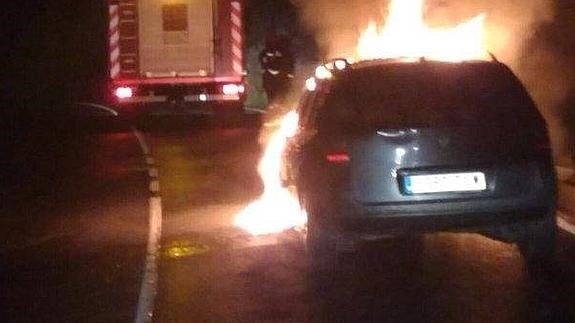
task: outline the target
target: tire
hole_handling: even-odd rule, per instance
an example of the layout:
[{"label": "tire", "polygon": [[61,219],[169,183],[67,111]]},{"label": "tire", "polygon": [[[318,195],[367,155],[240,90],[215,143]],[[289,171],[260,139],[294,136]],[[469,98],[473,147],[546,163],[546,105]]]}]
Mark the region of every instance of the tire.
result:
[{"label": "tire", "polygon": [[310,273],[327,274],[336,272],[338,255],[337,246],[337,236],[332,229],[318,221],[318,215],[325,216],[320,208],[314,210],[308,210],[308,221],[306,235],[306,251],[309,263]]},{"label": "tire", "polygon": [[547,215],[543,218],[526,224],[523,234],[518,244],[519,249],[524,259],[529,271],[538,271],[547,268],[552,264],[555,252],[557,229],[555,215]]}]

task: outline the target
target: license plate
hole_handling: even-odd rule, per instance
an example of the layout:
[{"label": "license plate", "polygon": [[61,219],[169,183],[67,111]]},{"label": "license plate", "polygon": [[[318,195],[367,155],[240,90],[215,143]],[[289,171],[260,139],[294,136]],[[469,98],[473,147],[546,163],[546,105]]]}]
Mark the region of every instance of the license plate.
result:
[{"label": "license plate", "polygon": [[436,193],[447,192],[471,192],[482,191],[487,189],[485,174],[481,172],[465,172],[463,173],[429,174],[430,175],[409,175],[405,176],[403,182],[406,193],[411,194]]}]

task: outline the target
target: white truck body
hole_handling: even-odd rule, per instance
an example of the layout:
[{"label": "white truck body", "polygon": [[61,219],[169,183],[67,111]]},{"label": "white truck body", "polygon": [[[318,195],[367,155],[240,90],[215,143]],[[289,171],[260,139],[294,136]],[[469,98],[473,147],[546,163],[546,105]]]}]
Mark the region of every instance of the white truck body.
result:
[{"label": "white truck body", "polygon": [[188,103],[224,102],[242,103],[245,97],[244,92],[243,18],[241,0],[108,0],[109,8],[109,35],[110,75],[112,96],[117,104],[168,103],[182,105]]}]

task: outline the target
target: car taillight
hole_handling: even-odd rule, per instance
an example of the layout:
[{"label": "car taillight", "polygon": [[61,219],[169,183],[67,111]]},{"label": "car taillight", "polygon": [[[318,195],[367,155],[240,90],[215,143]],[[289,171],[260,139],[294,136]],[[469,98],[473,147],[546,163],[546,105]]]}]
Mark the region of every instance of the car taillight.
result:
[{"label": "car taillight", "polygon": [[127,99],[133,97],[134,93],[133,89],[129,87],[119,87],[115,89],[114,94],[118,99]]},{"label": "car taillight", "polygon": [[337,164],[342,164],[347,163],[350,161],[350,157],[348,153],[346,152],[330,152],[325,155],[325,159],[330,163]]},{"label": "car taillight", "polygon": [[228,95],[236,95],[244,93],[245,89],[244,85],[242,84],[225,84],[224,86],[223,84],[222,90],[223,94]]}]

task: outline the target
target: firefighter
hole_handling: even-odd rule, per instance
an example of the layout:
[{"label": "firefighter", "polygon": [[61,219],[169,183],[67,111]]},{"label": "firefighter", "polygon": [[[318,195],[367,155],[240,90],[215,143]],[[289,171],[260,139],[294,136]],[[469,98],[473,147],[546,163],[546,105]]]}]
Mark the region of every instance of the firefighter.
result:
[{"label": "firefighter", "polygon": [[266,39],[266,43],[265,47],[260,54],[259,60],[263,70],[262,80],[264,89],[266,93],[270,106],[283,103],[290,89],[292,80],[294,76],[294,59],[290,49],[290,42],[287,36],[278,36],[274,34],[270,34]]}]

